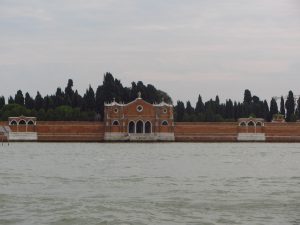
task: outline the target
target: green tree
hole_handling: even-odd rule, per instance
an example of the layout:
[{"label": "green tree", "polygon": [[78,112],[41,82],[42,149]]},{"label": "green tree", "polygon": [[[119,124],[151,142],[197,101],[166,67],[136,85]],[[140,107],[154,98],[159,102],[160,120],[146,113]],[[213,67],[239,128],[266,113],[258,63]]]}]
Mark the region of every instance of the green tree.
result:
[{"label": "green tree", "polygon": [[24,104],[24,98],[23,94],[21,90],[18,90],[16,95],[15,96],[15,100],[14,101],[15,103],[20,105],[23,106]]},{"label": "green tree", "polygon": [[196,104],[195,112],[198,113],[204,113],[205,109],[204,107],[204,103],[203,103],[201,95],[199,95],[198,98],[198,100]]},{"label": "green tree", "polygon": [[188,115],[192,115],[194,113],[194,109],[191,104],[189,100],[186,105],[186,107],[185,111]]},{"label": "green tree", "polygon": [[251,104],[252,100],[252,96],[250,90],[246,89],[244,92],[244,103]]},{"label": "green tree", "polygon": [[40,93],[41,92],[37,92],[37,94],[35,98],[35,109],[38,111],[43,108],[43,105],[44,101]]},{"label": "green tree", "polygon": [[292,121],[291,119],[295,112],[295,101],[294,96],[292,91],[289,91],[289,92],[286,103],[285,102],[286,112],[286,120],[287,122],[291,122]]},{"label": "green tree", "polygon": [[285,102],[283,96],[281,96],[280,107],[280,115],[281,113],[284,117],[286,115],[285,108]]},{"label": "green tree", "polygon": [[0,109],[2,109],[5,104],[5,98],[6,97],[2,96],[0,98]]},{"label": "green tree", "polygon": [[270,104],[270,117],[272,120],[273,116],[274,115],[278,114],[278,106],[275,98],[272,98]]},{"label": "green tree", "polygon": [[25,106],[27,109],[31,109],[31,111],[34,107],[35,103],[34,99],[30,96],[28,92],[26,92],[25,97]]},{"label": "green tree", "polygon": [[182,122],[184,117],[185,111],[185,107],[183,102],[181,101],[177,101],[177,106],[175,107],[176,117],[176,121],[181,122]]}]

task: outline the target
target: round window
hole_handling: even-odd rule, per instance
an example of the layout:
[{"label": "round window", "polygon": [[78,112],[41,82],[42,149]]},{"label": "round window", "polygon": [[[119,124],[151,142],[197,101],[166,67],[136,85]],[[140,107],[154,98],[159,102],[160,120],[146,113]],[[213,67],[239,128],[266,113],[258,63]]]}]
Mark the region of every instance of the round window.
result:
[{"label": "round window", "polygon": [[118,111],[118,108],[115,108],[114,111],[114,113],[118,113],[119,109]]},{"label": "round window", "polygon": [[139,105],[138,105],[136,109],[137,109],[138,112],[142,112],[143,110],[143,106]]},{"label": "round window", "polygon": [[167,113],[167,109],[165,108],[163,109],[163,113],[167,114],[165,113]]}]

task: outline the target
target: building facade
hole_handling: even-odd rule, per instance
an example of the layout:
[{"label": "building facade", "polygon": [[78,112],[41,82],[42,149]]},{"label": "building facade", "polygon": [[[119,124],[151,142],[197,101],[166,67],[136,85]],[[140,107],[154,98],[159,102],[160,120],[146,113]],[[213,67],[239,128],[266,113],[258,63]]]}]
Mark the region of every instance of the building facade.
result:
[{"label": "building facade", "polygon": [[173,106],[162,101],[160,104],[152,104],[143,100],[140,92],[138,97],[132,102],[125,104],[114,101],[110,103],[105,103],[104,112],[105,133],[103,138],[107,141],[175,141],[174,128]]}]

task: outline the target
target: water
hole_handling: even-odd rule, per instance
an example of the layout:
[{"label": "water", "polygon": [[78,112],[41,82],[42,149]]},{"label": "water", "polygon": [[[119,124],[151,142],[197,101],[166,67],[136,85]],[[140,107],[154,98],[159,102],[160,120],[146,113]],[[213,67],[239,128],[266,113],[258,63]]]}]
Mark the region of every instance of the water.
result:
[{"label": "water", "polygon": [[215,224],[284,225],[289,224],[293,225],[300,224],[300,144],[207,144],[193,143],[141,144],[104,144],[12,143],[9,147],[5,145],[0,148],[0,224],[22,224],[35,225],[51,224],[56,225],[97,224],[102,225],[165,224],[175,225],[193,224],[208,225]]}]

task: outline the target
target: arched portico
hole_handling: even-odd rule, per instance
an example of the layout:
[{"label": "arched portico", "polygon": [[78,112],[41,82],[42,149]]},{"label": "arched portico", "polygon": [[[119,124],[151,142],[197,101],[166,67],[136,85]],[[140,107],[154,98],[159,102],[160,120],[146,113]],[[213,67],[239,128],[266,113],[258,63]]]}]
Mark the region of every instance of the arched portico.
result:
[{"label": "arched portico", "polygon": [[140,133],[138,134],[143,133],[144,133],[144,124],[142,120],[139,120],[136,124],[136,133]]},{"label": "arched portico", "polygon": [[144,128],[145,132],[146,133],[152,133],[152,125],[150,121],[147,121],[145,124],[145,130]]},{"label": "arched portico", "polygon": [[135,133],[135,122],[134,121],[130,121],[128,127],[128,133]]}]

